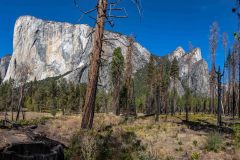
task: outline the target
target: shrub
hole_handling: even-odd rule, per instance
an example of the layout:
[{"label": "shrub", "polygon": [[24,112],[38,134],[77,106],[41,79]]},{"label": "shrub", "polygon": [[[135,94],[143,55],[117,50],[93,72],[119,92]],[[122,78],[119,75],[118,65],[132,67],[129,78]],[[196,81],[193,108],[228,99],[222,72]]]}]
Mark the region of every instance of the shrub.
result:
[{"label": "shrub", "polygon": [[57,110],[55,109],[51,109],[51,113],[53,117],[54,116],[55,117],[57,113]]},{"label": "shrub", "polygon": [[212,151],[217,152],[221,149],[222,145],[222,143],[221,136],[217,133],[212,133],[214,132],[210,133],[207,139],[206,149],[209,151]]},{"label": "shrub", "polygon": [[175,158],[171,156],[167,156],[166,159],[167,160],[174,160]]},{"label": "shrub", "polygon": [[239,125],[234,125],[233,129],[234,131],[234,144],[238,147],[240,148],[240,125],[238,124]]},{"label": "shrub", "polygon": [[199,160],[200,156],[200,154],[196,152],[193,152],[191,155],[191,160]]},{"label": "shrub", "polygon": [[141,145],[141,141],[137,139],[136,140],[136,135],[132,132],[126,132],[122,130],[116,131],[118,130],[112,131],[111,127],[107,127],[107,128],[101,131],[96,131],[92,130],[88,131],[80,131],[76,133],[73,137],[69,147],[65,152],[65,159],[70,159],[93,160],[97,159],[98,160],[112,159],[117,160],[130,160],[135,158],[133,157],[137,157],[134,159],[139,159],[139,152],[141,152],[145,150],[145,148]]},{"label": "shrub", "polygon": [[175,151],[182,152],[183,150],[183,148],[181,147],[177,148],[176,147]]},{"label": "shrub", "polygon": [[16,123],[23,126],[33,125],[44,124],[49,120],[52,118],[48,117],[42,117],[40,118],[32,119],[28,120],[24,119],[26,120],[18,120]]},{"label": "shrub", "polygon": [[196,147],[198,143],[195,139],[193,142],[194,147],[195,146]]},{"label": "shrub", "polygon": [[139,160],[159,160],[160,158],[154,155],[149,152],[148,153],[144,152],[140,152],[139,155]]},{"label": "shrub", "polygon": [[179,140],[178,145],[183,145],[182,141],[180,141]]},{"label": "shrub", "polygon": [[65,151],[65,159],[69,159],[72,157],[73,157],[84,160],[95,160],[96,158],[97,152],[96,147],[97,149],[97,142],[96,133],[93,131],[80,131],[74,135],[71,142],[71,145],[68,150]]}]

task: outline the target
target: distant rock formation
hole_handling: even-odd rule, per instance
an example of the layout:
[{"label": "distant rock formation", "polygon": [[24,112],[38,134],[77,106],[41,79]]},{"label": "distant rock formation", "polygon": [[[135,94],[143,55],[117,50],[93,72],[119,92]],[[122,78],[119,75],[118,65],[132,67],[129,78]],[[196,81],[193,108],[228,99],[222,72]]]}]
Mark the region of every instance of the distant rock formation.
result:
[{"label": "distant rock formation", "polygon": [[3,80],[7,72],[8,67],[11,59],[11,55],[7,55],[3,57],[0,59],[0,73],[2,80]]},{"label": "distant rock formation", "polygon": [[188,80],[190,81],[190,89],[195,93],[197,93],[206,96],[210,93],[208,93],[209,85],[209,76],[208,65],[206,61],[202,58],[201,51],[199,48],[194,49],[188,53],[187,53],[180,47],[178,47],[175,51],[167,55],[167,56],[170,62],[171,61],[175,58],[178,60],[179,64],[179,76],[181,83],[182,87],[178,82],[178,94],[183,95],[185,90],[181,89],[185,87],[189,84],[187,84]]},{"label": "distant rock formation", "polygon": [[[92,48],[92,28],[84,24],[73,25],[68,23],[62,23],[50,21],[46,21],[29,16],[21,16],[16,22],[14,32],[14,49],[11,61],[6,75],[5,80],[11,78],[15,79],[15,65],[17,66],[22,63],[26,64],[30,67],[31,73],[29,76],[28,80],[40,80],[51,77],[62,75],[68,72],[71,73],[64,77],[71,81],[79,81],[79,75],[82,75],[81,82],[87,82],[87,74],[89,58]],[[106,31],[104,34],[106,40],[103,47],[103,54],[102,58],[105,59],[105,63],[101,68],[101,74],[100,82],[102,86],[107,86],[109,77],[108,70],[108,65],[111,60],[111,56],[115,48],[120,47],[122,48],[122,52],[125,57],[128,46],[127,36],[112,32]],[[149,60],[150,52],[141,46],[138,42],[134,42],[134,69],[135,71],[141,68]]]},{"label": "distant rock formation", "polygon": [[[83,24],[74,25],[67,23],[62,23],[42,20],[31,16],[21,16],[16,22],[14,30],[14,50],[12,55],[1,59],[1,74],[7,81],[10,77],[16,79],[15,69],[22,63],[30,67],[31,72],[28,76],[28,81],[35,80],[41,80],[49,77],[62,76],[69,80],[77,83],[80,82],[87,82],[89,57],[91,53],[93,40],[91,32],[92,34],[93,29],[87,25]],[[166,56],[171,61],[175,58],[179,61],[180,77],[177,83],[177,88],[180,95],[184,95],[184,87],[188,78],[190,78],[191,87],[190,88],[197,93],[205,95],[208,95],[209,82],[208,65],[201,55],[201,51],[198,47],[187,54],[180,46],[174,51]],[[108,88],[109,86],[109,64],[111,61],[111,56],[115,48],[120,47],[122,48],[123,57],[126,57],[127,47],[128,43],[127,36],[121,34],[108,31],[105,31],[104,36],[105,41],[103,47],[103,53],[102,57],[104,61],[103,65],[100,70],[100,78],[99,82],[101,86]],[[135,42],[133,48],[133,70],[136,71],[144,66],[149,60],[150,52],[139,44],[140,43]],[[187,62],[189,62],[190,67],[188,67]],[[11,58],[10,65],[9,62],[10,57]],[[171,81],[171,86],[173,86]]]}]

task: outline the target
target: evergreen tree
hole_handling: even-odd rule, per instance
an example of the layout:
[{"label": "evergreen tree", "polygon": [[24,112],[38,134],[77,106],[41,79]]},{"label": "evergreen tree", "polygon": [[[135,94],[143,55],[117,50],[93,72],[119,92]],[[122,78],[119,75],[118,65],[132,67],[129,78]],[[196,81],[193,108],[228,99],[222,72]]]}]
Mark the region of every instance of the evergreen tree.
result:
[{"label": "evergreen tree", "polygon": [[176,56],[172,62],[171,66],[170,75],[173,80],[174,85],[173,88],[173,99],[171,109],[171,113],[173,116],[174,112],[174,111],[176,108],[177,93],[176,88],[176,80],[178,79],[179,75],[179,69],[178,62],[176,58]]},{"label": "evergreen tree", "polygon": [[124,58],[121,52],[121,48],[119,47],[114,50],[114,51],[110,68],[111,79],[113,87],[113,102],[112,100],[113,107],[115,110],[116,115],[119,115],[120,113],[119,99],[120,93],[121,83],[123,75],[122,74],[124,70]]},{"label": "evergreen tree", "polygon": [[148,91],[146,101],[147,99],[146,106],[146,114],[152,114],[153,110],[154,97],[154,81],[155,77],[154,79],[155,73],[155,61],[153,56],[151,54],[150,59],[150,60],[148,64],[147,65],[147,77],[146,79],[147,83],[146,83],[148,87]]}]

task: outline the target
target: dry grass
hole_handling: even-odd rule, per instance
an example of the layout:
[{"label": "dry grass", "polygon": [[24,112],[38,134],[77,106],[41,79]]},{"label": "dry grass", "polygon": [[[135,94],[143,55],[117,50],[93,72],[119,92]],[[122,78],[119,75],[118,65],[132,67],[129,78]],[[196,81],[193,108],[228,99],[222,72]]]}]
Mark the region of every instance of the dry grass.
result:
[{"label": "dry grass", "polygon": [[[46,117],[53,117],[50,113],[46,113],[32,112],[26,112],[25,115],[25,119],[27,120],[39,118]],[[8,112],[7,115],[7,119],[9,119],[9,121],[12,117],[11,112]],[[1,112],[0,113],[0,119],[4,119],[4,117],[5,113]],[[16,112],[14,112],[13,115],[14,121],[16,118]],[[20,120],[22,120],[22,113],[20,113]]]},{"label": "dry grass", "polygon": [[[132,132],[136,134],[137,138],[141,140],[143,145],[147,147],[145,152],[147,152],[154,157],[158,157],[160,159],[169,159],[167,158],[182,159],[186,158],[188,159],[192,159],[196,157],[203,160],[208,159],[240,159],[240,150],[234,147],[233,142],[232,135],[222,134],[222,142],[224,147],[217,153],[207,151],[205,147],[207,138],[209,133],[202,131],[196,131],[189,129],[187,125],[178,123],[183,119],[184,119],[184,115],[179,115],[172,117],[168,116],[166,121],[166,116],[160,116],[160,121],[155,123],[154,117],[142,118],[137,118],[136,120],[132,120],[124,122],[123,117],[117,117],[111,114],[96,114],[94,121],[94,130],[100,131],[108,126],[112,126],[115,135],[120,135],[124,132]],[[60,141],[65,144],[68,145],[73,134],[79,131],[80,126],[81,122],[81,115],[73,115],[71,116],[58,116],[53,119],[49,119],[46,124],[40,124],[36,131],[44,134],[53,139]],[[190,115],[190,120],[193,121],[205,122],[209,123],[214,124],[216,121],[215,117],[210,115]],[[28,118],[38,118],[42,116],[52,116],[47,114],[33,113],[28,113]]]}]

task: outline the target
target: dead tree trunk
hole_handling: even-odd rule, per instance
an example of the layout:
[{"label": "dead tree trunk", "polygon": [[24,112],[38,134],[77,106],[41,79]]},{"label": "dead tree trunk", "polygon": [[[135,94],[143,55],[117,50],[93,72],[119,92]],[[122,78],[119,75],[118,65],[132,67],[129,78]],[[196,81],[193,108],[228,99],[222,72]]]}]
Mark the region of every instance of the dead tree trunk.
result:
[{"label": "dead tree trunk", "polygon": [[[20,112],[24,113],[22,111],[22,104],[23,100],[24,88],[25,85],[24,84],[20,86],[20,96],[17,109],[16,121],[18,121],[19,120]],[[23,118],[24,120],[24,116],[23,114]]]},{"label": "dead tree trunk", "polygon": [[176,104],[176,98],[177,100],[176,94],[177,90],[176,92],[176,79],[174,76],[174,80],[173,93],[173,104],[170,106],[172,106],[171,109],[171,115],[173,116],[175,114]]},{"label": "dead tree trunk", "polygon": [[156,98],[155,96],[156,101],[155,99],[156,105],[156,117],[155,121],[159,121],[159,117],[161,108],[160,99],[160,86],[159,84],[156,88]]},{"label": "dead tree trunk", "polygon": [[81,127],[83,129],[91,129],[93,124],[94,113],[95,105],[95,100],[97,87],[99,75],[99,70],[101,58],[103,40],[104,28],[107,6],[107,0],[99,0],[98,3],[97,9],[98,11],[97,20],[95,28],[95,36],[93,46],[93,48],[90,59],[89,78],[87,88],[86,97],[84,106],[84,110]]},{"label": "dead tree trunk", "polygon": [[235,89],[236,85],[236,51],[234,51],[232,55],[232,75],[233,73],[232,78],[232,83],[233,81],[232,86],[232,113],[233,119],[235,118],[236,110],[236,93]]},{"label": "dead tree trunk", "polygon": [[218,71],[219,72],[216,72],[218,83],[218,103],[217,116],[218,114],[217,123],[220,128],[222,125],[222,109],[221,104],[222,94],[221,96],[222,89],[222,85],[221,80],[224,74],[224,71],[223,74],[221,74],[220,65]]},{"label": "dead tree trunk", "polygon": [[133,100],[133,87],[132,70],[132,63],[133,47],[134,41],[132,37],[129,37],[128,39],[129,43],[127,52],[126,61],[126,66],[125,83],[127,90],[127,114],[130,115],[136,115],[135,103],[134,105]]},{"label": "dead tree trunk", "polygon": [[115,112],[117,116],[120,115],[120,107],[119,103],[120,91],[121,88],[120,81],[119,79],[117,82],[116,80],[116,84],[114,84],[113,99],[113,107],[115,108]]},{"label": "dead tree trunk", "polygon": [[238,83],[239,81],[238,86],[238,117],[240,120],[240,50],[238,47],[238,73],[239,75],[238,76],[239,78]]}]

